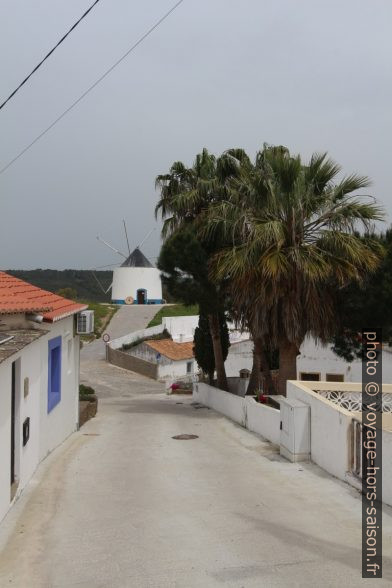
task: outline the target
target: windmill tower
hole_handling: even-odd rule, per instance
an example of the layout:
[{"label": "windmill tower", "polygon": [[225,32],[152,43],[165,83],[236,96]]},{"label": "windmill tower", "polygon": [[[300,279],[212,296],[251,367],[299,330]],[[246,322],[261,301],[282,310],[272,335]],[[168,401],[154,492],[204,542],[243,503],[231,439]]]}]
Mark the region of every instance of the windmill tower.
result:
[{"label": "windmill tower", "polygon": [[160,271],[152,265],[142,252],[140,248],[152,232],[147,235],[140,245],[137,246],[132,252],[130,251],[125,221],[123,221],[128,248],[128,256],[122,253],[98,236],[97,239],[113,250],[124,258],[123,264],[113,270],[112,291],[112,302],[116,304],[162,304],[162,285]]}]

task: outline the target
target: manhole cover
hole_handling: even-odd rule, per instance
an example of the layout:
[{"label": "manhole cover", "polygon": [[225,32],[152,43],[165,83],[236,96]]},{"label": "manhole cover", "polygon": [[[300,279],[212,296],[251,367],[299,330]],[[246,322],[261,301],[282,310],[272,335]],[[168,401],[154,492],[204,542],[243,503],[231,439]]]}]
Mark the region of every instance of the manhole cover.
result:
[{"label": "manhole cover", "polygon": [[178,440],[190,440],[198,438],[198,435],[188,434],[182,434],[174,436],[171,438]]}]

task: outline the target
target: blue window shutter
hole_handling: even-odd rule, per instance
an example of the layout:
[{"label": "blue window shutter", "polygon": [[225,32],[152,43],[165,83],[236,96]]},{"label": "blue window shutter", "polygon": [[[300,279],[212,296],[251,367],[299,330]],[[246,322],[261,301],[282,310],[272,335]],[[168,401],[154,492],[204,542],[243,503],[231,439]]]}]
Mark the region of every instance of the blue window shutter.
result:
[{"label": "blue window shutter", "polygon": [[61,368],[62,346],[62,338],[59,336],[48,341],[48,413],[61,401]]}]

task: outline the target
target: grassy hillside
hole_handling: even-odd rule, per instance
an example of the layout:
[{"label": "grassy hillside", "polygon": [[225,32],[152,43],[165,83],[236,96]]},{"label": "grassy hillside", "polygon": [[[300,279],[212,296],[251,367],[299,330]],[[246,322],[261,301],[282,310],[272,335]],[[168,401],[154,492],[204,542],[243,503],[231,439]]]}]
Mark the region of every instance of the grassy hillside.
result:
[{"label": "grassy hillside", "polygon": [[[7,272],[36,286],[52,292],[56,292],[61,289],[69,287],[77,291],[77,299],[88,300],[94,302],[110,302],[110,291],[105,295],[99,286],[91,270],[65,270],[37,269],[35,270],[6,270]],[[102,285],[106,290],[111,283],[112,279],[112,271],[97,271],[95,274]]]},{"label": "grassy hillside", "polygon": [[191,316],[199,314],[199,310],[197,305],[190,306],[186,306],[182,304],[177,304],[172,306],[168,306],[161,308],[153,318],[148,325],[148,327],[156,326],[162,324],[162,317],[179,316]]}]

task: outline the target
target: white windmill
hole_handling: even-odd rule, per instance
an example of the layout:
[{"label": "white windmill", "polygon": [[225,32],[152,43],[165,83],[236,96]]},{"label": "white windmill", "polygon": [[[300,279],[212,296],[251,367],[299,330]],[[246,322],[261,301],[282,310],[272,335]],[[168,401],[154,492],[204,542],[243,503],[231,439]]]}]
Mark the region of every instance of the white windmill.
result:
[{"label": "white windmill", "polygon": [[141,247],[155,229],[152,229],[138,246],[131,253],[126,226],[124,219],[123,223],[128,250],[128,255],[125,255],[99,236],[96,238],[101,242],[125,259],[121,265],[113,270],[113,277],[111,287],[112,293],[111,297],[114,304],[162,304],[162,285],[160,272],[145,256],[141,251]]}]

